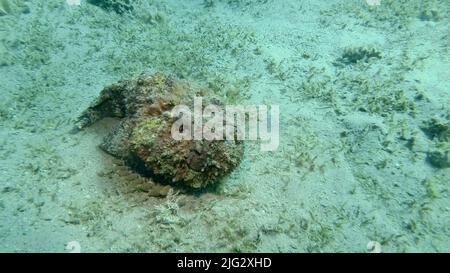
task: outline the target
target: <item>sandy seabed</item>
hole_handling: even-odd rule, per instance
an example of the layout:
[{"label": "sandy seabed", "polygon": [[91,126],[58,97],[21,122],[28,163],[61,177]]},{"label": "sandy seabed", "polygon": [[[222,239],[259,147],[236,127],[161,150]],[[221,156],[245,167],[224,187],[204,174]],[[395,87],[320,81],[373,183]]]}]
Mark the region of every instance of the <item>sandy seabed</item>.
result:
[{"label": "sandy seabed", "polygon": [[[370,252],[370,242],[378,242],[383,252],[448,252],[450,248],[450,117],[449,2],[445,0],[382,0],[378,6],[371,6],[362,0],[311,1],[303,0],[191,0],[138,0],[130,11],[121,14],[81,1],[81,5],[69,5],[63,0],[35,1],[1,0],[0,8],[0,252],[67,252],[68,242],[78,242],[84,252]],[[280,106],[280,146],[275,152],[261,152],[258,143],[247,142],[243,161],[238,169],[221,181],[217,189],[195,194],[177,193],[176,189],[161,196],[149,189],[147,182],[131,172],[120,162],[97,148],[113,123],[106,119],[77,134],[70,133],[77,116],[95,99],[103,88],[119,80],[136,76],[143,72],[161,72],[204,84],[228,100],[250,105],[275,104]]]}]

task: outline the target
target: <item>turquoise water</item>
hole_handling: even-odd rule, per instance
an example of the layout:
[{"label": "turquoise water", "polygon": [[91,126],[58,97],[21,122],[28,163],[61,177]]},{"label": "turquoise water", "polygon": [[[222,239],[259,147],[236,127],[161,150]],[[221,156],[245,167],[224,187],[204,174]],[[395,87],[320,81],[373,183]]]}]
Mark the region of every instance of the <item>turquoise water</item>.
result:
[{"label": "turquoise water", "polygon": [[[450,3],[446,0],[383,0],[379,1],[349,0],[320,1],[292,0],[236,0],[38,1],[0,0],[0,252],[403,252],[448,252],[450,248],[450,93],[449,25]],[[78,116],[95,101],[103,88],[123,79],[131,79],[143,73],[160,73],[205,86],[225,100],[241,105],[279,105],[279,147],[274,151],[261,151],[259,142],[245,140],[245,151],[241,164],[217,183],[217,187],[198,192],[187,192],[176,186],[161,185],[156,179],[142,178],[120,161],[98,147],[114,125],[114,119],[103,119],[75,135],[72,131]]]}]

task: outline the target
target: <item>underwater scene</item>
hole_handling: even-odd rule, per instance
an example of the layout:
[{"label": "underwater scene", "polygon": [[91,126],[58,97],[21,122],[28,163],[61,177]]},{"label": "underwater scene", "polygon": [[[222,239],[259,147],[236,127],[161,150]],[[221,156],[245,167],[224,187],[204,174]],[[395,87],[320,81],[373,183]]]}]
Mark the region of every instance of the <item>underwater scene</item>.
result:
[{"label": "underwater scene", "polygon": [[450,0],[39,0],[0,0],[0,252],[187,252],[242,253],[357,252],[450,252]]}]

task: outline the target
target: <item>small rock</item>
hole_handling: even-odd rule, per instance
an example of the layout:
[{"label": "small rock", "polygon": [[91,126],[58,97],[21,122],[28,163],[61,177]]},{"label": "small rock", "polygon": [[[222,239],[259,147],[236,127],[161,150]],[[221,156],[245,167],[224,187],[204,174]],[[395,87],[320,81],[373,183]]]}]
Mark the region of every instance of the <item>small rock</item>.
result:
[{"label": "small rock", "polygon": [[440,168],[449,168],[450,166],[450,155],[449,151],[445,151],[435,150],[436,151],[432,151],[428,152],[427,156],[427,160],[435,167]]}]

